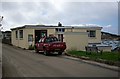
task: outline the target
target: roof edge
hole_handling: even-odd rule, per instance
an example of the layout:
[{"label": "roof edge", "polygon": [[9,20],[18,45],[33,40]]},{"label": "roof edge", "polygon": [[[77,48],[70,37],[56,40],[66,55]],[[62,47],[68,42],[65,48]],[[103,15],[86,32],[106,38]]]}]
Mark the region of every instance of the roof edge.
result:
[{"label": "roof edge", "polygon": [[75,26],[55,26],[49,25],[51,26],[47,25],[26,25],[22,26],[13,28],[10,29],[13,30],[26,28],[41,28],[39,27],[44,28],[44,27],[47,28],[77,28],[75,29],[80,28],[78,29],[82,28],[81,29],[85,28],[86,29],[90,29],[91,27],[91,29],[95,28],[98,29],[102,29],[104,27],[100,27],[96,26],[97,27],[93,26],[95,27],[83,26],[82,27],[80,26],[81,27]]}]

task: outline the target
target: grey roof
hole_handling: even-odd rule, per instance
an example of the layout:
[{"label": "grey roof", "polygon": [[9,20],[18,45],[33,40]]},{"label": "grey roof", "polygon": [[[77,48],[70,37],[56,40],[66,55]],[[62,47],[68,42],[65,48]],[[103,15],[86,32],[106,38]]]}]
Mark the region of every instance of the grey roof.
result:
[{"label": "grey roof", "polygon": [[21,29],[26,28],[54,28],[59,26],[52,26],[40,25],[25,25],[23,26],[18,27],[14,28],[11,28],[11,30]]},{"label": "grey roof", "polygon": [[2,31],[2,33],[11,33],[11,31]]},{"label": "grey roof", "polygon": [[102,27],[97,27],[99,26],[94,27],[96,26],[91,27],[87,26],[82,26],[78,27],[74,26],[58,26],[46,25],[24,25],[24,26],[13,28],[10,29],[13,30],[26,28],[68,28],[81,29],[79,28],[84,29],[102,29]]}]

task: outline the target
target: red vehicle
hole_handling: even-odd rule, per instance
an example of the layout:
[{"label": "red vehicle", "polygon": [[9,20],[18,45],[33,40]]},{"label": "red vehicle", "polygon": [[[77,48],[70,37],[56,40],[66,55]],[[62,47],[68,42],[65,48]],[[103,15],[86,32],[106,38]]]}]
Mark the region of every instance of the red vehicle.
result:
[{"label": "red vehicle", "polygon": [[45,55],[50,55],[48,54],[56,53],[57,51],[58,55],[62,55],[62,54],[66,48],[66,44],[67,43],[58,41],[57,37],[43,37],[45,38],[42,38],[39,40],[40,41],[35,44],[35,51],[37,52],[41,51],[44,52]]}]

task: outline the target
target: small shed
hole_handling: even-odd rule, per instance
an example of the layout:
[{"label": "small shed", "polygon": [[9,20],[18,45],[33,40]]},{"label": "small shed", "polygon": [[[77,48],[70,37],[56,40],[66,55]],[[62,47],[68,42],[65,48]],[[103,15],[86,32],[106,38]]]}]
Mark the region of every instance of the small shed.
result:
[{"label": "small shed", "polygon": [[[87,48],[86,51],[93,52],[103,51],[104,52],[111,52],[111,50],[112,46],[101,44],[98,44],[94,45],[89,45],[85,48]],[[96,51],[96,49],[97,49],[97,50]]]}]

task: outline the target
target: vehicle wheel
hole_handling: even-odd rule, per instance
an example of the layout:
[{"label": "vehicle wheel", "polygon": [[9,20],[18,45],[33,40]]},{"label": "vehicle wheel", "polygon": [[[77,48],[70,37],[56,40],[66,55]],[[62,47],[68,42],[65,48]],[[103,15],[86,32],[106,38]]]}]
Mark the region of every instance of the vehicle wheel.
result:
[{"label": "vehicle wheel", "polygon": [[49,52],[45,50],[44,53],[44,55],[48,56],[49,54]]},{"label": "vehicle wheel", "polygon": [[62,52],[58,52],[58,55],[62,55]]}]

